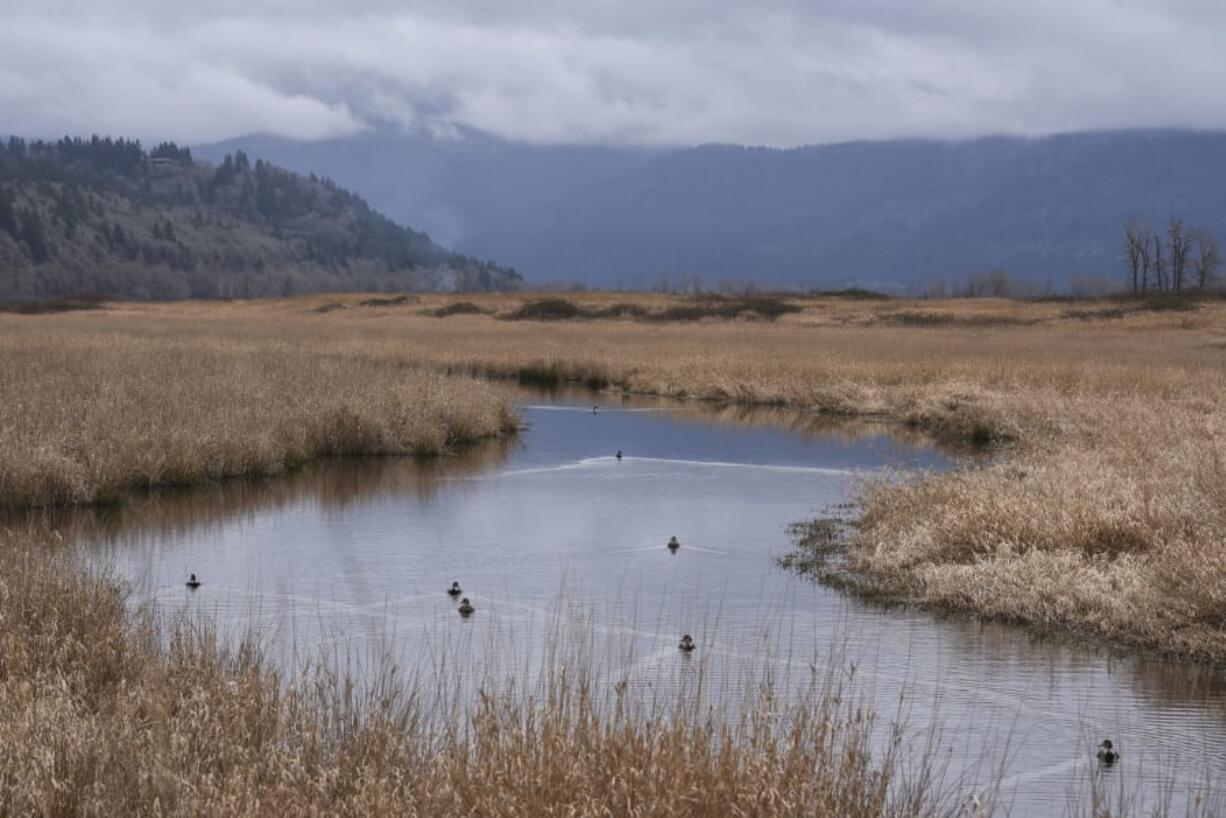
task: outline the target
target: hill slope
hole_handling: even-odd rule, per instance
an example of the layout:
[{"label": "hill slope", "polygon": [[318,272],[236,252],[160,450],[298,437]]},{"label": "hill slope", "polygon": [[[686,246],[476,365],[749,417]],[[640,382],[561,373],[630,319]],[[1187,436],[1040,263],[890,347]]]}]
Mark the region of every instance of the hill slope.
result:
[{"label": "hill slope", "polygon": [[[513,145],[472,133],[459,142],[383,134],[309,144],[265,138],[234,140],[223,148],[242,147],[292,167],[327,173],[363,192],[388,213],[447,231],[452,246],[512,263],[530,278],[650,286],[667,276],[675,284],[701,274],[708,286],[727,278],[793,286],[864,286],[916,290],[944,277],[952,287],[969,273],[1005,268],[1016,278],[1059,288],[1072,276],[1122,275],[1122,223],[1135,214],[1160,225],[1175,214],[1226,237],[1226,134],[1127,131],[1077,134],[1034,139],[988,138],[964,142],[904,141],[854,143],[783,150],[718,145],[679,150],[652,150]],[[419,196],[423,184],[432,191],[428,203]]]},{"label": "hill slope", "polygon": [[443,249],[424,233],[401,227],[329,180],[300,176],[259,159],[253,164],[241,150],[214,166],[195,163],[189,151],[167,143],[146,154],[137,141],[95,139],[27,143],[15,138],[0,146],[0,298],[22,298],[91,293],[130,298],[251,297],[317,291],[483,290],[516,288],[521,280],[516,272]]}]

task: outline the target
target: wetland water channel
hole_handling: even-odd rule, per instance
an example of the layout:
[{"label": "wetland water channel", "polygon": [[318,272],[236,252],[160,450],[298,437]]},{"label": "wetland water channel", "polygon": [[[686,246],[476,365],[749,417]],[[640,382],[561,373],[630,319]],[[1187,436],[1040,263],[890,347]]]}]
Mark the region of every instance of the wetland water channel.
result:
[{"label": "wetland water channel", "polygon": [[[383,458],[322,461],[282,481],[228,483],[141,498],[106,517],[83,513],[64,524],[96,560],[132,581],[138,600],[152,600],[167,614],[206,615],[229,635],[255,628],[274,657],[290,666],[323,654],[352,668],[388,655],[400,665],[468,679],[480,668],[506,674],[537,666],[545,644],[573,627],[583,651],[607,678],[624,678],[648,696],[679,689],[676,679],[700,666],[711,695],[742,692],[747,680],[770,678],[785,697],[818,673],[842,674],[849,695],[871,703],[885,723],[901,715],[917,753],[933,739],[957,792],[984,790],[999,781],[1001,814],[1039,816],[1086,810],[1091,777],[1116,798],[1122,789],[1132,803],[1174,807],[1226,773],[1226,673],[1033,639],[1020,629],[863,602],[779,568],[776,559],[792,548],[786,526],[851,497],[857,480],[891,470],[951,468],[955,462],[924,440],[889,425],[833,423],[795,414],[602,396],[524,393],[520,401],[528,427],[518,440],[486,444],[464,456],[429,463]],[[1093,747],[1106,736],[1122,750],[1122,762],[1104,771],[1092,763]],[[457,579],[478,610],[464,621],[444,589]],[[700,645],[694,655],[680,656],[676,641],[688,631]],[[190,571],[205,583],[192,593],[182,583]],[[675,554],[664,547],[672,534],[683,544]]]}]

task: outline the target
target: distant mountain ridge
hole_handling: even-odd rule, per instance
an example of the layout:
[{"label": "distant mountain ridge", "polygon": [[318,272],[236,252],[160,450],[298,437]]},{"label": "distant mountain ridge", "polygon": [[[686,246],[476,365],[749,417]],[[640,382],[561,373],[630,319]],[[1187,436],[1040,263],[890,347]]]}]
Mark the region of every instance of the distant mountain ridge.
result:
[{"label": "distant mountain ridge", "polygon": [[992,137],[960,142],[905,140],[780,149],[712,145],[679,150],[517,145],[470,132],[457,141],[383,132],[311,144],[256,136],[202,149],[214,155],[238,148],[300,170],[322,172],[360,191],[386,212],[445,236],[452,247],[512,264],[532,281],[572,281],[605,287],[732,281],[795,287],[863,286],[890,291],[919,291],[943,280],[953,289],[968,275],[1001,268],[1038,288],[1060,289],[1074,276],[1123,276],[1122,224],[1134,215],[1160,226],[1175,215],[1226,238],[1226,134],[1179,131],[1119,131],[1033,138]]},{"label": "distant mountain ridge", "polygon": [[146,153],[139,142],[99,137],[28,143],[15,137],[0,143],[0,300],[87,294],[135,298],[252,297],[319,291],[488,290],[517,288],[523,280],[512,270],[444,249],[424,233],[400,226],[330,180],[299,175],[237,150],[214,166],[196,162],[190,150],[167,142]]}]

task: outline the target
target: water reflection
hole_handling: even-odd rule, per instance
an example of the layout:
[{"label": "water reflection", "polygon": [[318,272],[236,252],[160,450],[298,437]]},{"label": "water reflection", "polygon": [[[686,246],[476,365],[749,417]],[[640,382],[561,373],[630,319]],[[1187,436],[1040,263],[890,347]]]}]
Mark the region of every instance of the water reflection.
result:
[{"label": "water reflection", "polygon": [[170,488],[132,495],[122,505],[83,509],[55,508],[22,513],[7,512],[0,524],[32,524],[59,532],[67,541],[86,543],[114,542],[128,538],[200,537],[218,534],[224,525],[278,508],[308,503],[324,513],[341,513],[380,494],[401,495],[427,504],[446,483],[499,468],[521,444],[513,440],[491,441],[454,456],[424,459],[367,457],[340,458],[311,463],[285,478],[268,480],[234,480],[209,483],[189,488]]},{"label": "water reflection", "polygon": [[[935,440],[918,429],[889,421],[886,417],[845,416],[834,414],[798,411],[779,406],[698,400],[682,401],[648,396],[592,393],[570,385],[526,395],[526,404],[569,409],[593,406],[599,411],[666,412],[678,419],[753,429],[783,430],[794,438],[809,442],[836,441],[847,444],[888,440],[897,447],[938,451],[949,457],[982,455],[980,451],[943,440]],[[541,397],[548,398],[548,403],[537,403]]]}]

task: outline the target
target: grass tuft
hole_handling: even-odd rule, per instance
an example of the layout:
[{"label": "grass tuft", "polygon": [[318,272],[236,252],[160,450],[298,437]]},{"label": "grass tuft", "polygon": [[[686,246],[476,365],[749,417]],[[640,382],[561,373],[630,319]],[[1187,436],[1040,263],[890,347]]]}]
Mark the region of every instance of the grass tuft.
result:
[{"label": "grass tuft", "polygon": [[430,315],[436,318],[445,318],[457,315],[476,315],[485,314],[486,311],[476,304],[469,301],[457,301],[432,310],[427,310],[426,314]]}]

